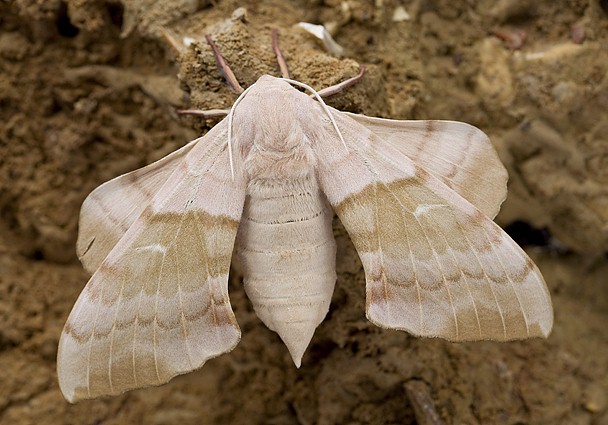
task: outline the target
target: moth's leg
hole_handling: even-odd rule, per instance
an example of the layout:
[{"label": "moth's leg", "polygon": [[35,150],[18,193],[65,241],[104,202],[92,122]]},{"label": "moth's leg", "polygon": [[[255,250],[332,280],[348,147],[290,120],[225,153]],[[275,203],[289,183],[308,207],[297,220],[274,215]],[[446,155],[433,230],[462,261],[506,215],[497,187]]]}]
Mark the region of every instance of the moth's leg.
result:
[{"label": "moth's leg", "polygon": [[[356,76],[337,84],[318,91],[318,95],[324,97],[336,94],[348,87],[358,83],[362,78],[365,71],[365,66],[361,64],[359,73]],[[283,78],[290,78],[288,67],[280,49],[278,43],[278,29],[272,29],[272,44],[281,72]]]},{"label": "moth's leg", "polygon": [[224,117],[228,115],[230,111],[229,109],[220,109],[204,110],[189,109],[185,110],[178,110],[177,112],[180,114],[185,114],[201,116],[205,119],[220,117]]},{"label": "moth's leg", "polygon": [[[223,58],[217,46],[209,35],[205,35],[206,40],[212,49],[214,53],[218,67],[223,74],[229,86],[236,92],[241,94],[244,90],[238,82],[234,74]],[[188,109],[186,110],[178,110],[178,114],[185,114],[201,116],[205,119],[220,117],[224,117],[228,115],[230,111],[229,109],[220,109],[204,110]]]},{"label": "moth's leg", "polygon": [[212,49],[214,53],[218,67],[223,74],[228,84],[234,91],[241,94],[244,90],[238,82],[234,74],[230,68],[224,60],[218,49],[216,45],[209,35],[205,35],[206,40]]},{"label": "moth's leg", "polygon": [[277,61],[283,78],[289,79],[290,77],[288,67],[280,49],[278,43],[278,30],[273,28],[272,33],[272,46],[274,51],[276,55]]},{"label": "moth's leg", "polygon": [[362,78],[365,71],[365,65],[361,64],[359,73],[355,76],[335,85],[323,89],[317,92],[321,97],[325,97],[330,96],[336,94],[340,92],[346,88],[351,86],[359,82]]}]

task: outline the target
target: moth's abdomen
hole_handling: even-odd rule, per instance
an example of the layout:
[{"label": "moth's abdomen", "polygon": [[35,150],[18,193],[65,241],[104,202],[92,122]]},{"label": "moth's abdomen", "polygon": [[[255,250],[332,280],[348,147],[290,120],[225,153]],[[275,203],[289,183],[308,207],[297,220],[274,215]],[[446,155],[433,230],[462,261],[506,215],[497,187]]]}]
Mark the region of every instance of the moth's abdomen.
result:
[{"label": "moth's abdomen", "polygon": [[296,365],[300,365],[301,358],[311,339],[314,331],[324,318],[328,310],[336,279],[335,266],[336,246],[332,231],[333,211],[315,183],[307,180],[301,184],[287,184],[276,187],[256,187],[262,190],[251,190],[247,199],[238,237],[238,250],[244,273],[245,289],[259,318],[271,329],[278,333],[287,346]]}]

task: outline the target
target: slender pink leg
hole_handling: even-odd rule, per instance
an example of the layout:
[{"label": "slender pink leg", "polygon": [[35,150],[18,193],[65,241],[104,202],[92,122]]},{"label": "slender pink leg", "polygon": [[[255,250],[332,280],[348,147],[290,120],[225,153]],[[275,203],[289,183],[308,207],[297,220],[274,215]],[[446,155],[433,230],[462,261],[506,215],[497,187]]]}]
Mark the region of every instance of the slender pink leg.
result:
[{"label": "slender pink leg", "polygon": [[333,95],[341,92],[346,88],[351,86],[359,82],[362,78],[364,74],[365,70],[365,65],[361,64],[359,73],[355,76],[348,79],[342,82],[318,91],[318,93],[321,97],[325,97]]},{"label": "slender pink leg", "polygon": [[205,35],[206,40],[212,49],[216,58],[217,63],[220,70],[223,74],[227,82],[234,91],[241,94],[244,90],[238,82],[234,74],[230,68],[226,63],[220,53],[216,45],[209,35]]},{"label": "slender pink leg", "polygon": [[285,60],[279,47],[278,42],[278,30],[273,28],[272,33],[272,43],[273,49],[276,55],[277,61],[279,65],[281,72],[283,78],[289,79],[290,77],[289,71]]},{"label": "slender pink leg", "polygon": [[177,113],[182,114],[195,115],[200,116],[205,119],[227,116],[230,110],[226,109],[199,110],[195,109],[188,109],[184,110],[178,110]]},{"label": "slender pink leg", "polygon": [[[213,51],[220,70],[223,74],[227,82],[234,91],[241,94],[244,90],[240,85],[229,66],[227,65],[217,47],[209,35],[205,35],[206,40],[211,47]],[[365,70],[365,66],[361,64],[359,73],[355,76],[337,84],[318,91],[319,96],[326,97],[339,93],[345,89],[359,82],[363,77]],[[281,72],[283,78],[290,78],[287,64],[280,50],[278,43],[278,31],[273,28],[272,35],[272,44]],[[186,110],[179,110],[178,113],[183,114],[188,114],[200,116],[206,119],[209,118],[222,117],[228,115],[229,110],[220,109],[208,110],[195,110],[190,109]]]},{"label": "slender pink leg", "polygon": [[[346,88],[355,84],[361,80],[365,71],[365,66],[361,65],[359,74],[347,80],[319,91],[318,94],[323,97],[331,96],[340,92]],[[272,44],[281,72],[283,78],[290,78],[288,67],[279,47],[278,42],[278,29],[272,29]]]},{"label": "slender pink leg", "polygon": [[[237,93],[241,94],[244,90],[240,85],[234,74],[223,58],[216,45],[208,34],[204,36],[214,53],[218,66],[218,67],[224,76],[229,86]],[[227,116],[230,110],[222,109],[204,110],[190,109],[176,111],[180,114],[196,115],[207,119]]]}]

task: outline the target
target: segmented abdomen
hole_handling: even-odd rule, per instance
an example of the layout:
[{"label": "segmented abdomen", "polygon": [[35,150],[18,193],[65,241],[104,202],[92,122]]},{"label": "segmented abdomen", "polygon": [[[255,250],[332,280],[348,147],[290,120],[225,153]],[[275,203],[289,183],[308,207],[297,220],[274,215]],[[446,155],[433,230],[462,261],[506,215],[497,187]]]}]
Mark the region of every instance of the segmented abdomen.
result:
[{"label": "segmented abdomen", "polygon": [[333,211],[315,182],[308,180],[302,183],[294,182],[276,187],[265,187],[261,190],[251,191],[247,198],[237,240],[239,257],[243,268],[246,293],[250,299],[259,318],[271,329],[279,334],[287,346],[296,365],[300,365],[301,357],[308,345],[316,328],[324,318],[328,310],[336,279],[335,266],[336,246],[332,231]]}]

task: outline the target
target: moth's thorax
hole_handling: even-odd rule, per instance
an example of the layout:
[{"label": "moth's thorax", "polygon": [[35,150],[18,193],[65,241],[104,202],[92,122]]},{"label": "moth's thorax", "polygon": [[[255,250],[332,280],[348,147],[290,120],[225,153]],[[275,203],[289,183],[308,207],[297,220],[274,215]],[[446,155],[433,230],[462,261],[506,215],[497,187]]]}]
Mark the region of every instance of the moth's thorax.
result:
[{"label": "moth's thorax", "polygon": [[270,76],[262,76],[255,84],[236,107],[234,111],[234,142],[242,157],[250,181],[266,182],[273,184],[290,180],[305,180],[314,176],[316,160],[312,147],[315,142],[323,139],[329,121],[325,113],[318,103],[305,94],[297,90],[284,81]]}]

